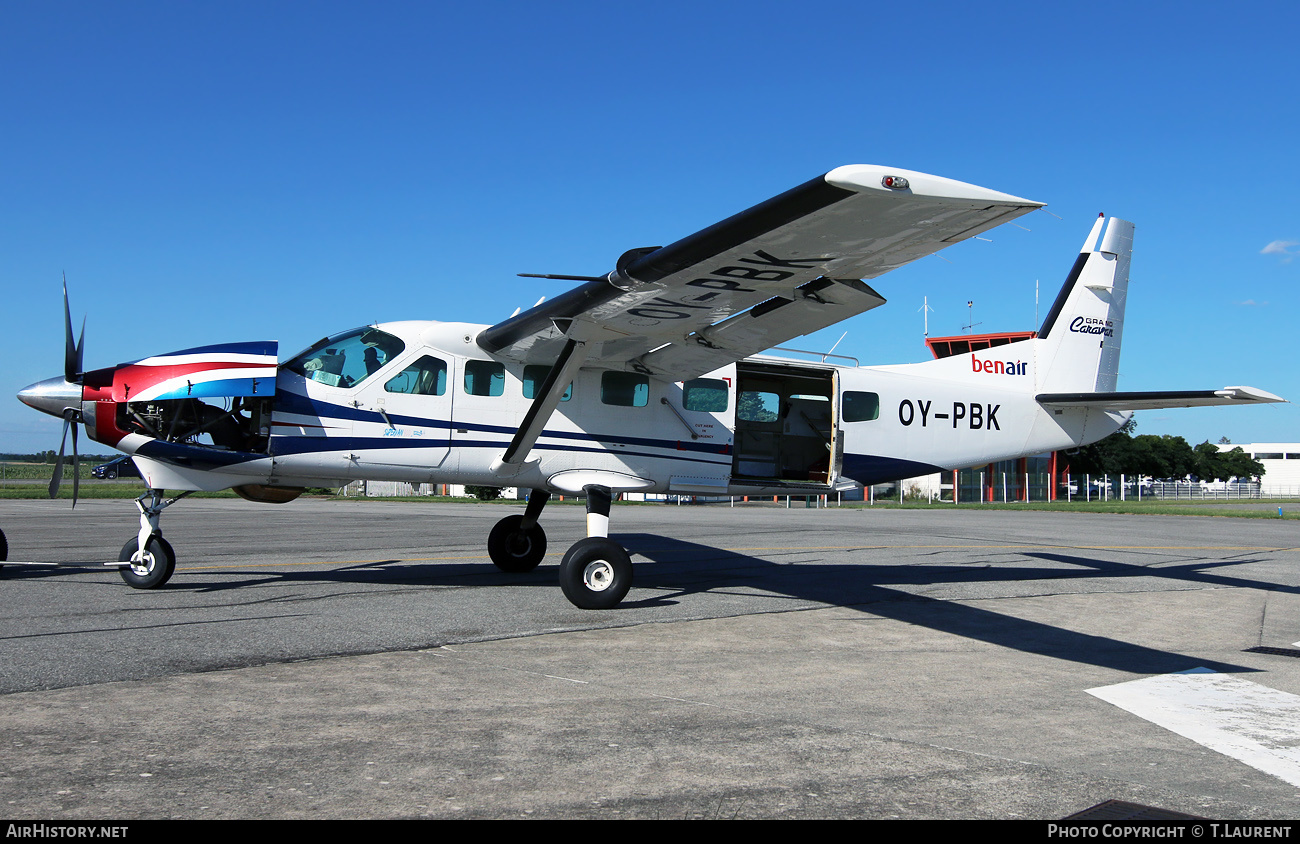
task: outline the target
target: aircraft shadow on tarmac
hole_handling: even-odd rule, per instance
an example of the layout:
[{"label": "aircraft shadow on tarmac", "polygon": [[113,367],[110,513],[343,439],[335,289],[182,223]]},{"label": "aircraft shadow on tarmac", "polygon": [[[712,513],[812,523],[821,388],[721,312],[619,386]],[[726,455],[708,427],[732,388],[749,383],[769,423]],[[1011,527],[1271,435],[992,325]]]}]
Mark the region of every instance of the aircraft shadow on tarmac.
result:
[{"label": "aircraft shadow on tarmac", "polygon": [[[1135,673],[1170,673],[1203,666],[1220,672],[1256,670],[1189,655],[1153,649],[1112,638],[1081,633],[980,608],[952,600],[938,599],[888,587],[942,583],[986,583],[1074,579],[1150,577],[1219,586],[1233,586],[1296,593],[1297,587],[1206,573],[1205,569],[1261,562],[1259,558],[1243,558],[1228,562],[1203,560],[1154,568],[1080,556],[1035,552],[1013,552],[1018,556],[1069,565],[1071,569],[1031,567],[1000,563],[973,565],[784,564],[670,538],[647,535],[623,535],[620,540],[661,566],[639,568],[637,586],[677,590],[678,595],[694,591],[716,591],[741,587],[781,593],[790,597],[848,608],[1016,650]],[[697,587],[682,586],[683,580],[699,582]],[[670,591],[653,602],[672,599]]]},{"label": "aircraft shadow on tarmac", "polygon": [[[1225,561],[1200,559],[1152,567],[1072,554],[993,550],[983,564],[928,564],[820,563],[807,559],[814,554],[837,553],[794,548],[787,551],[767,551],[757,556],[652,534],[618,534],[615,538],[637,556],[635,588],[655,590],[655,597],[624,601],[615,611],[674,604],[685,595],[709,592],[771,593],[818,604],[843,607],[1015,650],[1134,673],[1170,673],[1200,667],[1226,672],[1247,672],[1256,670],[1186,654],[1149,648],[1110,637],[1087,634],[999,613],[952,599],[933,598],[894,587],[960,583],[968,585],[1043,581],[1148,578],[1219,587],[1253,588],[1288,593],[1300,592],[1298,587],[1223,574],[1213,570],[1265,561],[1257,555]],[[210,571],[180,569],[165,591],[220,592],[298,582],[385,585],[394,587],[539,586],[555,589],[555,565],[544,564],[528,574],[505,574],[482,562],[451,563],[393,559],[344,565],[325,571],[278,571],[272,574],[252,574],[234,567],[217,577]],[[57,575],[59,569],[6,569],[6,579]],[[1016,558],[1044,561],[1043,567],[1015,563]],[[260,595],[253,603],[276,599]],[[59,568],[84,570],[73,563]]]}]

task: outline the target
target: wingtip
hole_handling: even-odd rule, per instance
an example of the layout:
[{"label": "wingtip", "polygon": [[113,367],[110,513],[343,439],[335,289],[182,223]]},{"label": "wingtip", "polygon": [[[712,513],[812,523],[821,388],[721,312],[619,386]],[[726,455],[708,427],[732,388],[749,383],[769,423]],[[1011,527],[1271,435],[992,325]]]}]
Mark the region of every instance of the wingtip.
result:
[{"label": "wingtip", "polygon": [[1266,403],[1290,403],[1288,400],[1266,391],[1251,386],[1229,386],[1215,392],[1231,399],[1245,402]]},{"label": "wingtip", "polygon": [[878,165],[855,164],[838,167],[826,174],[825,180],[833,186],[860,193],[868,190],[890,192],[898,189],[886,186],[885,179],[901,177],[907,181],[907,188],[898,191],[917,196],[986,202],[1032,208],[1044,207],[1046,203],[1015,196],[968,183],[916,171]]}]

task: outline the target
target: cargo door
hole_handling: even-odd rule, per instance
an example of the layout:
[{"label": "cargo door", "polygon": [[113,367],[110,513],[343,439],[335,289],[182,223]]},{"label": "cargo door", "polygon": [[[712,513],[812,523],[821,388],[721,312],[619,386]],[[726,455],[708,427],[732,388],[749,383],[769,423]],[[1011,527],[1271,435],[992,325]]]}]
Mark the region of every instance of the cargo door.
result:
[{"label": "cargo door", "polygon": [[834,370],[773,364],[743,363],[738,365],[735,446],[732,475],[739,481],[761,481],[779,484],[800,484],[831,485],[838,469],[834,395]]}]

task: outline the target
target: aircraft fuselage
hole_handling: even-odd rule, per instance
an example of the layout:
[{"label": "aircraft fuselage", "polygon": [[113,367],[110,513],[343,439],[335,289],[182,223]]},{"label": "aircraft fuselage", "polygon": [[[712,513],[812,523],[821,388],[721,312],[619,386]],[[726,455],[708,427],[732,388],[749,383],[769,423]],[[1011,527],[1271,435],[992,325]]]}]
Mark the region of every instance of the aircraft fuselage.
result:
[{"label": "aircraft fuselage", "polygon": [[[632,372],[581,369],[521,466],[502,469],[493,462],[508,446],[549,368],[496,360],[472,341],[482,326],[459,323],[405,321],[343,333],[278,367],[273,394],[235,399],[215,397],[116,402],[88,392],[83,403],[92,436],[135,456],[151,488],[214,489],[235,486],[336,486],[356,479],[469,484],[577,491],[598,474],[614,489],[707,494],[818,493],[1053,450],[1100,438],[1120,427],[1125,415],[1085,409],[1050,412],[1034,401],[1033,343],[902,366],[856,367],[764,357],[749,358],[686,382],[669,382]],[[192,436],[168,438],[167,433],[204,427],[203,419],[215,420]],[[225,425],[217,418],[238,402]]]}]

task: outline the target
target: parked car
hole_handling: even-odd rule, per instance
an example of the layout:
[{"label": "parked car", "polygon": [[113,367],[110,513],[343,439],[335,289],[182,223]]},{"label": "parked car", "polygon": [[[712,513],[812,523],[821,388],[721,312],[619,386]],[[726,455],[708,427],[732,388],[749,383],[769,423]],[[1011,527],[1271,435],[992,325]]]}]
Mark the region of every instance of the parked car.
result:
[{"label": "parked car", "polygon": [[111,480],[121,477],[140,477],[140,473],[131,459],[127,454],[105,463],[98,465],[92,470],[92,474],[95,478]]}]

